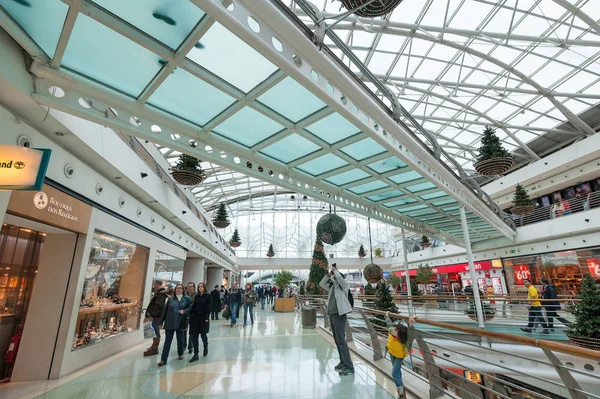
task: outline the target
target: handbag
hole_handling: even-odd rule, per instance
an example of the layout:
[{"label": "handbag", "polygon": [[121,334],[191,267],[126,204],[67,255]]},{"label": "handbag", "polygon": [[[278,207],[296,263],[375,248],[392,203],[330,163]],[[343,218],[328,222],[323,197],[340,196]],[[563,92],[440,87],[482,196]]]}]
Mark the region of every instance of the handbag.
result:
[{"label": "handbag", "polygon": [[189,325],[189,319],[188,317],[184,317],[181,322],[180,327],[181,330],[187,330]]},{"label": "handbag", "polygon": [[223,310],[222,315],[222,317],[226,319],[229,319],[231,316],[231,310],[227,307]]},{"label": "handbag", "polygon": [[147,322],[145,322],[143,326],[144,339],[153,338],[155,337],[155,332],[153,328],[152,329],[151,321]]}]

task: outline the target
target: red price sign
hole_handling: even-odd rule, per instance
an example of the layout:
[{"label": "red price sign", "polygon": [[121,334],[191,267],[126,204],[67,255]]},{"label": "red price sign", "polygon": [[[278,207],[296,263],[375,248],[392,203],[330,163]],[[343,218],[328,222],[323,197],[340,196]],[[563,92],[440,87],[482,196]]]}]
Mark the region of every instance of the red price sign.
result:
[{"label": "red price sign", "polygon": [[530,280],[531,279],[531,275],[530,270],[528,265],[518,265],[514,267],[515,286],[516,285],[524,285],[524,280],[528,279]]}]

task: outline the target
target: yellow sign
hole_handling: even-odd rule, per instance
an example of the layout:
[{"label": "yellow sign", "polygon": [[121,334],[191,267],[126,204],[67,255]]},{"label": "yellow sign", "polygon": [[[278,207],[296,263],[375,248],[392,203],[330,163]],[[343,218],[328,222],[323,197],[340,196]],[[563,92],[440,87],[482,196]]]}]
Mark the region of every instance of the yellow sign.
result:
[{"label": "yellow sign", "polygon": [[478,372],[470,370],[466,370],[464,373],[466,379],[471,381],[477,384],[481,384],[482,380],[481,381],[481,376]]},{"label": "yellow sign", "polygon": [[0,145],[0,190],[40,190],[43,184],[50,156],[51,150],[47,149],[33,149],[19,146],[9,145]]}]

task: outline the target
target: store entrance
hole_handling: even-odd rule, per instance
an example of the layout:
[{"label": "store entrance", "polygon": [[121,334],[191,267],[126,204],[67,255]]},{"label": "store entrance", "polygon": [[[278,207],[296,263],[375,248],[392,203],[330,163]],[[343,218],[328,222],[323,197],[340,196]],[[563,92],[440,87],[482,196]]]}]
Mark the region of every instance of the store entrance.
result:
[{"label": "store entrance", "polygon": [[0,379],[10,378],[17,352],[21,335],[27,315],[36,276],[38,272],[40,254],[46,234],[42,232],[10,224],[3,223],[0,232],[0,353],[3,357],[0,367]]}]

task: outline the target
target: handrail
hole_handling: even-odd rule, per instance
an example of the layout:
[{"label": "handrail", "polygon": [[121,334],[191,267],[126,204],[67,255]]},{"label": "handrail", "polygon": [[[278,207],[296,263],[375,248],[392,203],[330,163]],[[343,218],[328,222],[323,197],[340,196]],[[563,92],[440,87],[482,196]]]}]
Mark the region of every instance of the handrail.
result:
[{"label": "handrail", "polygon": [[[473,300],[473,297],[463,293],[460,293],[455,296],[449,295],[432,295],[410,296],[399,294],[392,294],[392,298],[400,302],[419,300],[426,301],[445,300],[466,301]],[[581,299],[577,298],[541,299],[528,299],[528,297],[492,295],[482,295],[481,300],[502,302],[509,301],[531,302],[538,301],[542,303],[547,302],[576,303],[581,302]],[[353,297],[357,300],[377,300],[377,295],[356,295]],[[298,295],[298,298],[304,298],[308,299],[313,298],[327,298],[327,295]]]},{"label": "handrail", "polygon": [[[503,333],[462,326],[441,322],[429,320],[418,317],[414,320],[419,323],[447,329],[454,330],[465,333],[491,338],[501,339],[507,341],[536,347],[543,349],[556,351],[570,355],[579,356],[598,361],[600,361],[600,352],[583,348],[550,341],[525,337]],[[407,321],[409,317],[397,314],[356,306],[355,310],[391,317],[389,318]]]}]

